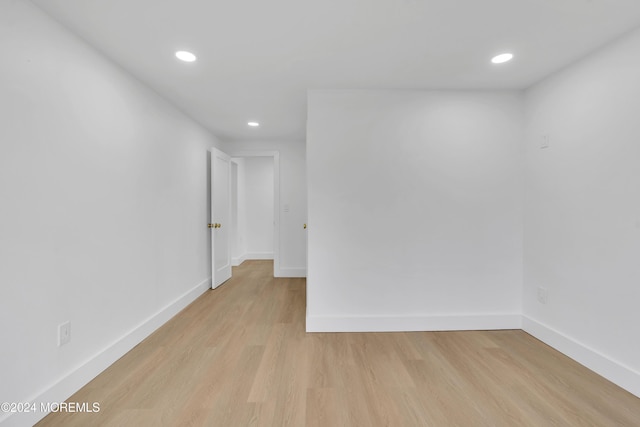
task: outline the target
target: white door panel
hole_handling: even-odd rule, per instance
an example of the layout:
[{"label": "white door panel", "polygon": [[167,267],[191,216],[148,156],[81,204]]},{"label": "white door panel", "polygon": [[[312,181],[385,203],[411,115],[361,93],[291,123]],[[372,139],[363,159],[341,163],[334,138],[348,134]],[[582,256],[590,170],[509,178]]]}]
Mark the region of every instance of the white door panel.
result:
[{"label": "white door panel", "polygon": [[230,187],[231,183],[230,176],[231,167],[230,160],[230,156],[217,149],[213,148],[210,153],[211,157],[211,222],[210,228],[212,235],[212,288],[215,288],[226,281],[231,277],[231,270],[230,235],[231,228],[230,207]]}]

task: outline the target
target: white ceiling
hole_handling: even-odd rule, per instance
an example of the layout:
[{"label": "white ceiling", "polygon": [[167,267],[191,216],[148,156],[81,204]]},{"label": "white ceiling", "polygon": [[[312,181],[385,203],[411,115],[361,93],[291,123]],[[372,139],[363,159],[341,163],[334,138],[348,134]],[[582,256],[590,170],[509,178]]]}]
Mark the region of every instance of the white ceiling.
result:
[{"label": "white ceiling", "polygon": [[[504,89],[525,88],[607,42],[640,25],[640,0],[206,0],[31,0],[52,16],[172,102],[224,140],[305,140],[306,89],[382,88],[389,89]],[[492,55],[511,50],[517,57],[510,63],[498,66],[489,63]],[[198,61],[191,64],[181,63],[173,55],[179,49],[190,50],[198,56]],[[250,120],[260,121],[260,128],[250,128],[245,124]]]}]

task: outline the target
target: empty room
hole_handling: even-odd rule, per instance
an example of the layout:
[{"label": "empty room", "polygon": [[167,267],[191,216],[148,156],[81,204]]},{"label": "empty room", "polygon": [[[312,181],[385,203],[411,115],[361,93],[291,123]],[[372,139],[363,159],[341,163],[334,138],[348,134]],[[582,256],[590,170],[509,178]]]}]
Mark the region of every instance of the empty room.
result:
[{"label": "empty room", "polygon": [[640,426],[640,3],[635,0],[350,0],[300,1],[4,0],[0,1],[0,411],[0,426]]}]

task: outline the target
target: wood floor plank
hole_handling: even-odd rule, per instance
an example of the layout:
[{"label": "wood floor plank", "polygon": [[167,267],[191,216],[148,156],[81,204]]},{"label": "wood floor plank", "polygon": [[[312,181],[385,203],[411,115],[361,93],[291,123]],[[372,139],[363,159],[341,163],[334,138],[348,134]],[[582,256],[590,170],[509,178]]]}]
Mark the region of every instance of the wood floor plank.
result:
[{"label": "wood floor plank", "polygon": [[522,331],[486,331],[379,333],[305,333],[306,295],[304,279],[274,279],[270,261],[245,261],[226,284],[206,293],[70,398],[71,402],[100,402],[99,413],[51,413],[38,426],[257,426],[261,427],[284,426],[494,426],[640,426],[640,400]]},{"label": "wood floor plank", "polygon": [[312,388],[307,390],[306,397],[306,421],[305,425],[314,427],[333,426],[338,426],[345,425],[346,421],[339,404],[340,400],[337,388]]}]

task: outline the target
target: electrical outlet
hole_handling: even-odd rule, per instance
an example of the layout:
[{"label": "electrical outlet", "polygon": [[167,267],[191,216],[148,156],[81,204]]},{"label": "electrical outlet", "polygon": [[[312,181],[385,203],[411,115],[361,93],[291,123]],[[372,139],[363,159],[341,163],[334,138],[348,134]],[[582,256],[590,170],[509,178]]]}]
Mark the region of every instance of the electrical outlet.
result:
[{"label": "electrical outlet", "polygon": [[58,346],[61,346],[70,342],[71,337],[70,334],[70,321],[68,321],[63,323],[58,326]]},{"label": "electrical outlet", "polygon": [[549,134],[544,134],[541,136],[540,147],[542,149],[549,148],[550,142],[550,138]]},{"label": "electrical outlet", "polygon": [[548,300],[548,293],[547,289],[542,287],[538,287],[537,290],[537,297],[538,301],[542,304],[547,304]]}]

